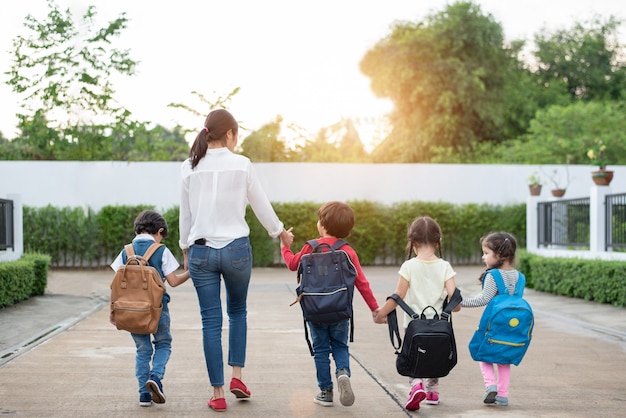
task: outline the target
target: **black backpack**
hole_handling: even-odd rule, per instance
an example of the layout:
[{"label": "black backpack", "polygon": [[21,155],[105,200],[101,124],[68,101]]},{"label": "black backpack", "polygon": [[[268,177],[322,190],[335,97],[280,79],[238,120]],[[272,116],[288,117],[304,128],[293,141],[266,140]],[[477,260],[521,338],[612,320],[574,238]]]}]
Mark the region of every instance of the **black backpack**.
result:
[{"label": "black backpack", "polygon": [[312,252],[302,256],[297,273],[299,285],[296,291],[303,314],[305,330],[305,336],[312,356],[313,350],[309,338],[306,322],[321,323],[335,323],[346,319],[350,319],[351,328],[349,341],[353,341],[353,332],[354,328],[352,310],[356,268],[347,253],[339,248],[348,244],[342,240],[338,240],[331,246],[324,243],[320,244],[315,240],[306,241],[312,248]]},{"label": "black backpack", "polygon": [[[460,290],[456,288],[449,303],[444,302],[444,308],[440,317],[434,307],[428,306],[418,316],[398,295],[393,294],[389,297],[395,300],[403,310],[409,314],[412,318],[407,327],[403,344],[399,334],[396,310],[392,311],[387,317],[391,342],[397,355],[396,366],[398,373],[404,376],[420,378],[433,378],[447,376],[457,363],[457,352],[451,316],[453,310],[462,300]],[[426,319],[425,312],[429,309],[435,310],[435,316],[431,319]]]}]

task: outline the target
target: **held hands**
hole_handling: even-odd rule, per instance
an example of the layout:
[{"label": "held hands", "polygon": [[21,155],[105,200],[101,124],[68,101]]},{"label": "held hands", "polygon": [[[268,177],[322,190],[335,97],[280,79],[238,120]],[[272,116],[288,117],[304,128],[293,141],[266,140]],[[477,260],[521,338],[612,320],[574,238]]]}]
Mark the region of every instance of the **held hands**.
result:
[{"label": "held hands", "polygon": [[283,230],[280,235],[280,239],[281,243],[280,242],[281,247],[290,247],[290,246],[293,242],[294,236],[292,232],[291,232],[293,228],[289,228],[288,230]]},{"label": "held hands", "polygon": [[373,314],[373,318],[375,323],[380,324],[387,324],[387,315],[381,315],[378,308],[378,310],[374,311]]},{"label": "held hands", "polygon": [[374,323],[381,324],[386,324],[387,322],[387,316],[385,315],[381,315],[380,313],[380,309],[375,309],[377,310],[372,311],[372,315]]}]

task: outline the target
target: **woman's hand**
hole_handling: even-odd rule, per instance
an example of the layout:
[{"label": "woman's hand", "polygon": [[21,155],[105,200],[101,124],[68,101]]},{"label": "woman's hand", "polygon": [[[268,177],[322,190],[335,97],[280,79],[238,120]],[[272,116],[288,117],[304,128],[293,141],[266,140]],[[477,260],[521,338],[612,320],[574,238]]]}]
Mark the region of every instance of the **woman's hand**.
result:
[{"label": "woman's hand", "polygon": [[293,242],[294,236],[292,232],[291,232],[293,228],[289,228],[288,230],[283,230],[280,235],[281,246],[283,246],[290,247],[290,246]]}]

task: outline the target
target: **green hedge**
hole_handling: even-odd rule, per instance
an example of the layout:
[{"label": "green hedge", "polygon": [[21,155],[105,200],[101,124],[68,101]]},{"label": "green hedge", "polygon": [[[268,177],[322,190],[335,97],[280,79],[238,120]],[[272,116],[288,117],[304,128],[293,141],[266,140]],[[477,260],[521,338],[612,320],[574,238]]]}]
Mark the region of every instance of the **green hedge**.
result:
[{"label": "green hedge", "polygon": [[[89,209],[44,207],[40,208],[24,207],[24,239],[26,256],[20,261],[0,264],[0,307],[32,296],[44,293],[48,266],[61,267],[107,267],[124,245],[133,239],[133,222],[140,211],[154,207],[141,206],[108,206],[96,213]],[[407,228],[416,216],[428,215],[437,220],[443,229],[443,256],[453,264],[482,264],[479,238],[489,231],[504,230],[513,233],[518,239],[518,248],[523,249],[526,245],[526,208],[524,204],[504,206],[421,202],[404,202],[388,205],[359,200],[348,202],[355,211],[356,226],[347,240],[356,250],[363,265],[398,265],[404,260]],[[526,275],[529,287],[541,291],[626,307],[626,263],[620,262],[539,257],[520,249],[518,269]],[[295,236],[292,248],[297,252],[308,239],[317,237],[317,211],[321,203],[317,202],[298,203],[274,203],[274,209],[287,228],[292,227]],[[273,266],[281,263],[278,241],[271,239],[249,207],[245,214],[251,230],[250,236],[255,267]],[[178,246],[178,206],[162,212],[169,226],[169,236],[164,242],[182,264],[182,253]]]},{"label": "green hedge", "polygon": [[[357,251],[362,265],[399,265],[404,259],[408,224],[416,217],[428,214],[439,222],[443,230],[443,256],[454,264],[479,264],[481,253],[479,237],[492,230],[506,230],[518,237],[520,247],[525,247],[525,204],[502,206],[469,204],[455,205],[447,203],[415,202],[405,202],[389,205],[360,200],[348,202],[355,212],[356,224],[347,240]],[[49,254],[52,267],[104,267],[109,265],[124,245],[133,239],[133,221],[143,209],[155,209],[149,205],[132,206],[106,206],[96,213],[90,209],[78,208],[24,207],[24,243],[26,252]],[[279,217],[287,228],[292,227],[295,236],[293,250],[298,251],[308,239],[317,237],[317,211],[322,202],[306,202],[302,203],[277,203],[273,205]],[[248,206],[246,217],[251,230],[250,235],[255,267],[278,265],[281,261],[278,241],[270,238]],[[169,226],[169,236],[164,242],[182,263],[182,254],[178,245],[178,206],[162,212]]]},{"label": "green hedge", "polygon": [[12,305],[16,303],[27,299],[32,296],[43,295],[47,284],[48,267],[50,262],[50,257],[46,255],[36,254],[25,254],[20,260],[0,263],[0,308]]},{"label": "green hedge", "polygon": [[536,290],[571,297],[602,303],[608,303],[618,307],[626,307],[626,263],[619,261],[590,260],[567,258],[549,258],[527,253],[521,252],[519,258],[518,269],[526,275],[528,286]]}]

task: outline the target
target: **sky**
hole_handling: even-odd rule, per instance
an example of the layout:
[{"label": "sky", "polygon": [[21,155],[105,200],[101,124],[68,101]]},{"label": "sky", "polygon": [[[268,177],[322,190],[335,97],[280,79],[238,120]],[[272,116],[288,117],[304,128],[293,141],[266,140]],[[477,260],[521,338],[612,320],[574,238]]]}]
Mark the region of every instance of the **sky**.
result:
[{"label": "sky", "polygon": [[[183,103],[202,111],[201,103],[191,92],[196,91],[211,99],[227,94],[237,87],[241,90],[229,104],[229,109],[246,129],[255,130],[281,116],[286,123],[295,123],[312,134],[345,118],[354,119],[363,141],[368,149],[379,139],[383,118],[393,107],[388,100],[375,97],[370,88],[370,80],[360,72],[359,63],[367,51],[388,34],[396,21],[416,22],[454,2],[443,0],[250,0],[206,1],[188,0],[167,1],[159,0],[55,0],[61,9],[70,8],[75,17],[81,16],[87,5],[94,5],[102,22],[113,20],[124,11],[130,22],[114,46],[120,49],[130,49],[131,57],[139,63],[135,77],[114,77],[117,101],[131,111],[136,120],[157,123],[170,128],[178,124],[186,128],[201,129],[204,119],[181,110],[168,107],[168,103]],[[485,14],[490,13],[503,27],[506,39],[531,39],[538,31],[567,28],[573,23],[596,15],[626,19],[626,9],[621,2],[613,0],[569,0],[529,1],[475,0]],[[6,84],[11,63],[12,38],[28,34],[22,23],[28,13],[42,20],[48,12],[47,0],[21,0],[2,10],[0,20],[0,131],[9,139],[15,136],[17,97]]]}]

